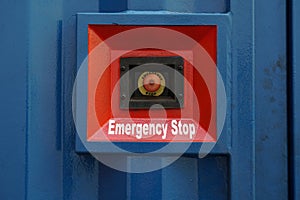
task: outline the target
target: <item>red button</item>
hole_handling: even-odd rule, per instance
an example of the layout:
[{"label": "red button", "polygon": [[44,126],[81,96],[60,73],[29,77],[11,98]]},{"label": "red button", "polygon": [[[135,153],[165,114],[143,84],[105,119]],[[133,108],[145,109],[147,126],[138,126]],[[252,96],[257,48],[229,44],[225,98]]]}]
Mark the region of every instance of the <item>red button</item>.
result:
[{"label": "red button", "polygon": [[161,82],[160,77],[155,74],[149,74],[144,78],[143,82],[143,86],[146,90],[150,92],[154,92],[158,90],[160,88]]}]

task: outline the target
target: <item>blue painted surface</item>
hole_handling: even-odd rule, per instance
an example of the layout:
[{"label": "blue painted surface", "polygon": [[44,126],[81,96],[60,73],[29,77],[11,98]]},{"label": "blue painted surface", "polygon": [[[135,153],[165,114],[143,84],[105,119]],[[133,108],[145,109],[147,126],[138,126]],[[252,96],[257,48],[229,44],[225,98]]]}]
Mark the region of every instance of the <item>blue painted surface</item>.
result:
[{"label": "blue painted surface", "polygon": [[[27,120],[27,97],[26,90],[28,82],[27,81],[27,66],[28,23],[27,19],[28,15],[28,1],[23,1],[18,4],[15,4],[10,1],[2,1],[0,8],[0,58],[1,62],[0,85],[1,92],[0,115],[1,122],[0,123],[1,130],[0,149],[0,199],[24,199],[26,192],[25,186],[26,180],[26,161],[27,157],[26,152],[26,140]],[[12,13],[19,13],[13,16]]]},{"label": "blue painted surface", "polygon": [[62,151],[63,161],[62,171],[63,175],[63,199],[92,199],[90,200],[98,199],[98,185],[100,180],[99,177],[99,163],[89,155],[84,154],[82,155],[75,153],[75,133],[76,133],[73,121],[72,112],[71,97],[72,89],[76,73],[76,12],[97,12],[99,7],[99,1],[93,0],[88,3],[85,1],[73,0],[75,1],[63,1],[62,10],[63,10],[62,19],[62,42],[63,40],[62,49],[62,61],[63,71],[62,75],[63,79],[63,106],[62,115],[63,133],[62,135],[63,147]]},{"label": "blue painted surface", "polygon": [[176,12],[191,13],[225,13],[229,11],[230,7],[230,1],[228,0],[213,0],[215,1],[207,0],[188,0],[190,1],[182,0],[175,0],[177,1],[169,0],[146,0],[142,1],[136,0],[128,0],[127,7],[128,10],[134,10],[136,11],[140,10],[155,11],[164,10]]},{"label": "blue painted surface", "polygon": [[99,3],[99,12],[119,12],[128,10],[141,11],[162,11],[162,10],[175,12],[192,13],[224,13],[229,12],[230,8],[230,0],[213,0],[215,1],[207,0],[187,0],[189,1],[183,0],[175,0],[177,1],[169,0],[145,0],[141,1],[137,0],[117,0],[113,1],[109,0],[101,0]]},{"label": "blue painted surface", "polygon": [[127,10],[128,6],[127,0],[117,0],[113,1],[107,0],[101,0],[103,1],[99,1],[99,12],[119,12]]},{"label": "blue painted surface", "polygon": [[286,2],[279,0],[274,0],[271,5],[268,1],[262,1],[256,2],[255,8],[256,12],[255,19],[256,23],[255,34],[255,98],[255,106],[256,110],[255,119],[255,151],[256,155],[255,170],[256,185],[255,187],[257,199],[287,199],[288,178],[287,160],[288,156],[287,147],[287,101],[287,87],[286,83],[287,67],[287,56],[286,31],[281,31],[286,29]]},{"label": "blue painted surface", "polygon": [[[61,41],[60,28],[61,10],[59,10],[62,2],[59,0],[48,2],[49,3],[33,0],[29,2],[28,32],[29,30],[27,51],[28,57],[28,65],[27,69],[28,73],[28,109],[27,154],[27,178],[26,187],[27,193],[26,195],[27,199],[62,199],[62,173],[59,166],[62,166],[62,157],[60,145],[61,130],[60,115],[61,111],[60,90],[59,80],[61,79],[61,52],[60,47]],[[43,16],[43,20],[39,20],[39,16]],[[47,184],[44,183],[47,179]]]},{"label": "blue painted surface", "polygon": [[[285,1],[273,0],[240,2],[236,0],[226,1],[220,0],[215,5],[209,1],[198,1],[193,5],[181,0],[177,2],[165,0],[163,4],[153,5],[153,1],[148,0],[143,3],[133,0],[120,0],[116,3],[108,0],[94,0],[88,1],[76,0],[64,1],[60,0],[50,1],[27,0],[18,2],[5,0],[0,3],[0,45],[1,71],[0,75],[1,99],[0,121],[1,127],[0,152],[0,199],[131,199],[200,199],[287,199],[287,157],[293,155],[291,170],[292,178],[289,183],[294,199],[299,199],[300,171],[299,124],[300,80],[298,71],[299,47],[299,2],[293,1],[293,78],[293,151],[287,156],[287,151],[286,74],[286,20]],[[129,174],[116,171],[100,163],[89,154],[76,152],[75,137],[76,133],[72,117],[71,96],[76,70],[77,13],[118,12],[132,10],[121,14],[105,14],[108,23],[117,16],[124,16],[123,22],[130,24],[148,23],[157,24],[197,24],[209,19],[211,23],[218,22],[224,32],[219,40],[223,53],[217,58],[224,62],[220,70],[225,81],[225,85],[230,103],[226,125],[218,145],[208,157],[200,160],[195,154],[198,145],[192,146],[187,155],[181,158],[172,165],[158,171],[144,174]],[[166,158],[161,158],[161,163],[166,162]],[[226,23],[221,23],[224,16]],[[131,158],[126,158],[129,164]]]},{"label": "blue painted surface", "polygon": [[242,4],[237,1],[233,1],[231,5],[232,15],[232,89],[232,116],[231,120],[232,126],[232,146],[230,167],[231,169],[231,199],[253,199],[255,196],[255,155],[254,151],[255,141],[255,124],[254,117],[255,113],[254,78],[254,32],[254,20],[253,15],[255,11],[253,1],[247,1]]},{"label": "blue painted surface", "polygon": [[300,81],[300,41],[299,37],[300,33],[300,1],[293,0],[290,5],[292,13],[291,11],[292,22],[291,26],[292,36],[290,39],[292,49],[290,59],[291,57],[292,71],[291,69],[292,75],[291,77],[293,86],[292,89],[293,94],[290,108],[291,110],[292,118],[291,116],[292,124],[291,122],[292,127],[290,130],[292,131],[292,135],[290,143],[292,145],[291,152],[293,156],[290,168],[291,172],[290,173],[290,182],[292,187],[291,192],[291,196],[296,200],[300,200],[300,139]]}]

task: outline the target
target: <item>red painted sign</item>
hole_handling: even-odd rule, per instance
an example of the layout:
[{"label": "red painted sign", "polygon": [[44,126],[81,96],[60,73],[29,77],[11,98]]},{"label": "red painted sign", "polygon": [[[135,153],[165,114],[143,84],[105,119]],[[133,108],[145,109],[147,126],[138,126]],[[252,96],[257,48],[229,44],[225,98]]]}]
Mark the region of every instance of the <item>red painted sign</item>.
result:
[{"label": "red painted sign", "polygon": [[198,141],[208,141],[213,142],[214,138],[206,131],[200,127],[197,123],[190,119],[127,119],[121,118],[123,119],[111,119],[88,140],[93,141],[103,141],[107,140],[111,141],[142,142],[191,142],[195,140]]},{"label": "red painted sign", "polygon": [[[146,26],[94,25],[90,25],[88,29],[88,89],[87,122],[87,141],[94,141],[143,142],[211,142],[216,141],[216,86],[217,30],[216,26]],[[181,56],[184,60],[184,105],[180,108],[160,109],[120,109],[120,57],[146,57],[148,56]],[[186,42],[180,43],[182,38],[190,38],[191,42]],[[172,44],[170,48],[163,48],[164,42]],[[176,37],[175,42],[169,41],[172,37]]]}]

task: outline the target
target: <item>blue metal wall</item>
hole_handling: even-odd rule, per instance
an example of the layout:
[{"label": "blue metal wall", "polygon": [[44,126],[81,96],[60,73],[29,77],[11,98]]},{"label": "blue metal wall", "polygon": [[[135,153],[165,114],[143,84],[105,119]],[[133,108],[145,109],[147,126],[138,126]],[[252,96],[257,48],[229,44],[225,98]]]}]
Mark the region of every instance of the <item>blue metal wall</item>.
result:
[{"label": "blue metal wall", "polygon": [[300,62],[300,41],[299,37],[300,33],[300,2],[295,0],[290,2],[289,7],[291,12],[289,16],[289,30],[290,34],[288,42],[289,42],[289,64],[291,67],[289,71],[289,80],[290,86],[289,88],[292,93],[289,103],[289,110],[291,115],[290,120],[291,121],[289,130],[291,135],[289,144],[289,148],[292,156],[290,160],[290,171],[289,175],[291,188],[290,189],[291,197],[297,200],[300,199],[300,145],[299,147],[300,141]]},{"label": "blue metal wall", "polygon": [[0,11],[0,29],[1,37],[0,36],[1,51],[0,56],[1,64],[0,83],[2,92],[1,97],[0,116],[1,120],[0,125],[1,129],[0,150],[0,178],[1,186],[0,193],[1,199],[24,199],[26,193],[25,188],[25,182],[27,178],[26,167],[26,162],[27,154],[26,150],[27,116],[27,63],[28,57],[27,53],[28,49],[28,7],[27,2],[22,2],[18,5],[14,4],[9,1],[1,2]]},{"label": "blue metal wall", "polygon": [[287,59],[286,54],[287,50],[286,17],[286,1],[255,1],[255,19],[256,23],[255,28],[255,63],[254,67],[255,71],[255,108],[256,112],[255,117],[255,163],[256,185],[255,189],[257,199],[287,199],[287,184],[288,180],[287,175],[287,159],[288,155],[287,148],[287,142],[288,138],[287,131],[287,87],[286,83]]},{"label": "blue metal wall", "polygon": [[[0,158],[0,199],[161,199],[288,199],[288,189],[290,189],[290,198],[299,199],[299,136],[298,132],[299,116],[296,112],[299,108],[299,77],[296,66],[299,56],[299,40],[297,36],[300,29],[297,20],[299,16],[299,4],[293,1],[291,46],[293,54],[292,61],[294,86],[293,104],[290,108],[293,114],[292,132],[288,134],[287,91],[287,37],[287,8],[286,1],[280,0],[251,1],[225,0],[212,1],[204,0],[180,0],[176,1],[166,0],[159,1],[151,0],[144,1],[132,0],[92,0],[88,1],[78,0],[55,0],[51,1],[33,0],[15,1],[3,0],[0,4],[0,49],[1,67],[0,80],[1,96],[0,117],[1,121]],[[230,20],[228,31],[231,39],[228,43],[228,56],[229,64],[226,69],[220,69],[225,82],[230,104],[226,124],[226,128],[212,154],[202,160],[190,154],[183,157],[170,166],[158,171],[142,174],[129,174],[116,171],[101,164],[90,155],[75,152],[75,129],[72,116],[71,94],[76,73],[76,14],[80,12],[124,12],[146,14],[152,14],[163,23],[164,17],[159,18],[159,14],[167,12],[174,14],[183,13],[191,16],[201,13],[208,13],[217,15],[226,15]],[[289,135],[293,135],[293,140],[288,141]],[[288,155],[288,144],[292,147]]]}]

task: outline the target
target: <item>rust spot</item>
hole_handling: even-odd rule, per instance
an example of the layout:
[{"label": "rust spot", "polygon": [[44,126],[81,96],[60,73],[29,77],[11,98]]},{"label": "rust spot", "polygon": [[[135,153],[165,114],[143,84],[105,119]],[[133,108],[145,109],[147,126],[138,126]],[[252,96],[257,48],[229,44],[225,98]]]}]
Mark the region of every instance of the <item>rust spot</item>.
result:
[{"label": "rust spot", "polygon": [[265,79],[263,84],[263,88],[269,90],[273,88],[273,83],[272,79]]},{"label": "rust spot", "polygon": [[273,103],[276,101],[275,97],[273,96],[270,97],[270,102]]}]

